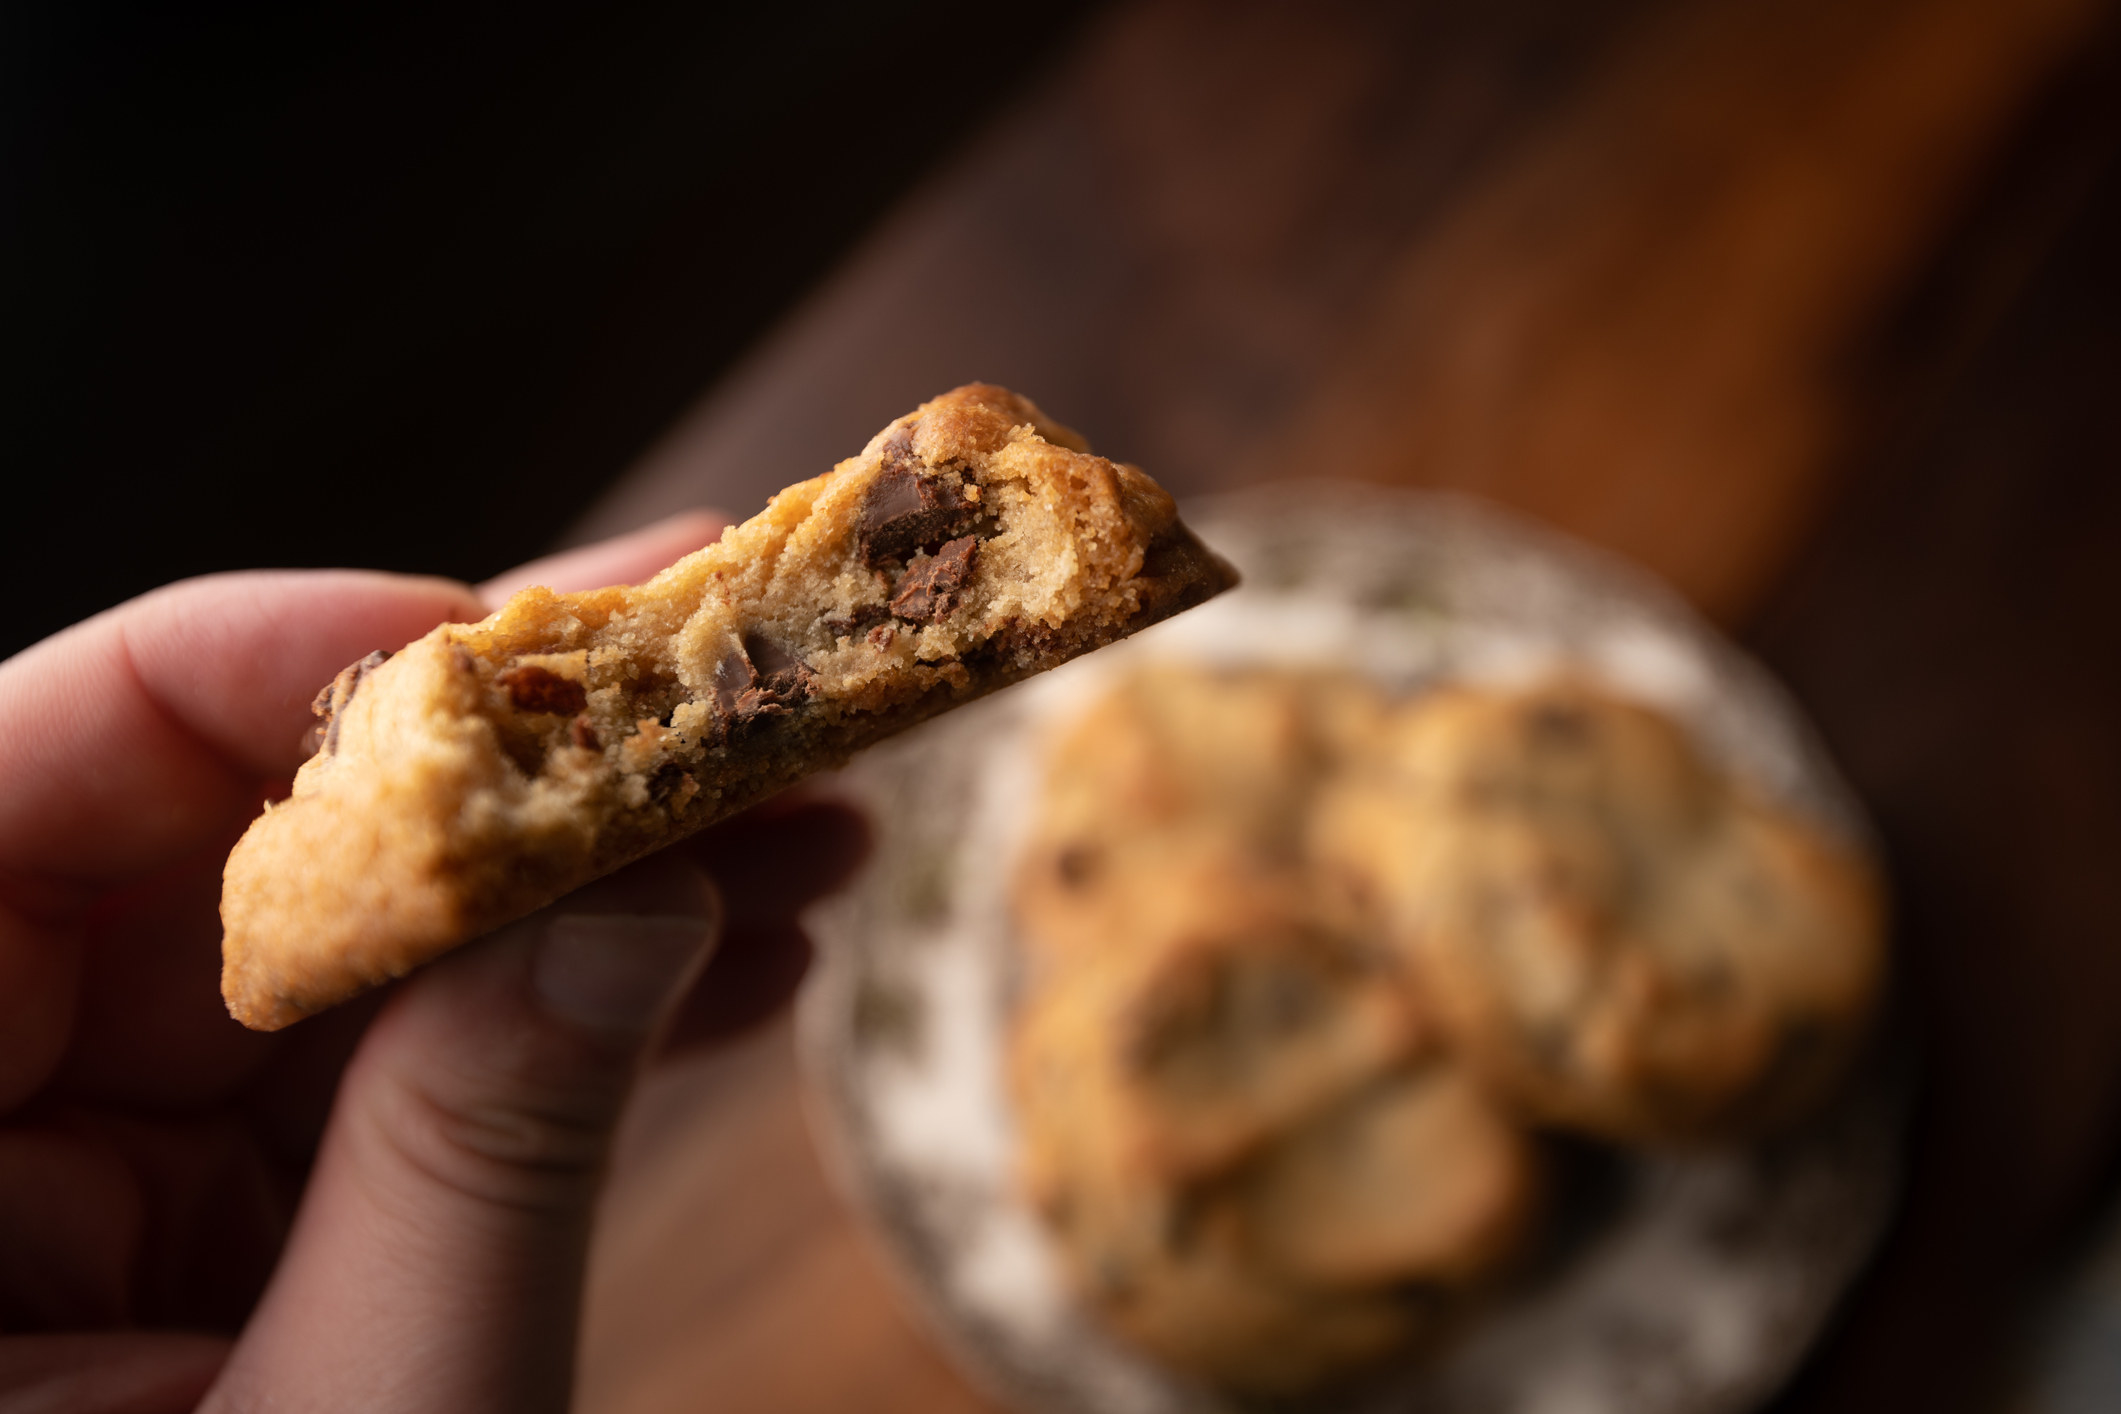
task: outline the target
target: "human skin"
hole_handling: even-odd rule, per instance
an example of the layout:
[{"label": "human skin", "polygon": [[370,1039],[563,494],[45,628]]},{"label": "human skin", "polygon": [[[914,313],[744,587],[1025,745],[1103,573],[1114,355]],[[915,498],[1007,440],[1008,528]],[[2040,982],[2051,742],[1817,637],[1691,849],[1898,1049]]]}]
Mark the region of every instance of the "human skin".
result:
[{"label": "human skin", "polygon": [[301,759],[312,694],[348,661],[416,638],[440,621],[476,619],[524,583],[565,590],[642,579],[719,533],[721,518],[690,512],[628,537],[535,563],[485,585],[347,571],[266,572],[188,580],[121,606],[0,663],[0,1406],[92,1414],[267,1410],[535,1411],[567,1408],[592,1207],[624,1101],[649,1055],[748,1025],[786,996],[804,961],[795,911],[849,871],[865,848],[859,821],[823,801],[776,801],[481,939],[381,993],[276,1034],[250,1033],[229,1019],[218,998],[219,863],[263,800],[282,793]]}]

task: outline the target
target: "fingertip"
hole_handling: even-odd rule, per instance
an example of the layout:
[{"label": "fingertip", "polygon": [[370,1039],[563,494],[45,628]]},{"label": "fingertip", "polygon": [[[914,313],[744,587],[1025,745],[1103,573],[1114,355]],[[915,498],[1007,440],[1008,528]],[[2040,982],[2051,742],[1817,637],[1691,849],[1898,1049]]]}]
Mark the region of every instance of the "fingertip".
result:
[{"label": "fingertip", "polygon": [[225,1384],[232,1403],[244,1408],[324,1381],[345,1392],[347,1407],[451,1409],[450,1389],[489,1387],[496,1408],[564,1408],[587,1232],[615,1128],[647,1047],[710,948],[720,917],[711,885],[682,857],[640,863],[406,977],[383,1007],[346,1071],[294,1235]]},{"label": "fingertip", "polygon": [[543,937],[532,965],[532,985],[546,1008],[570,1023],[625,1036],[647,1033],[671,1013],[706,963],[719,937],[723,910],[715,883],[683,856],[668,851],[643,859],[556,902],[542,916]]},{"label": "fingertip", "polygon": [[814,948],[798,923],[782,921],[736,927],[728,930],[676,1010],[663,1038],[664,1052],[679,1052],[722,1042],[755,1028],[780,1012],[795,995],[810,966]]},{"label": "fingertip", "polygon": [[708,955],[714,939],[713,920],[696,916],[622,915],[562,915],[550,921],[532,964],[532,985],[546,1010],[567,1023],[618,1036],[645,1036],[671,1010]]},{"label": "fingertip", "polygon": [[548,907],[551,914],[565,916],[597,915],[680,916],[702,919],[711,925],[719,922],[723,912],[721,896],[713,879],[681,851],[665,850],[646,857],[570,893]]},{"label": "fingertip", "polygon": [[792,918],[802,907],[843,887],[860,869],[873,849],[874,831],[866,815],[849,803],[828,796],[804,794],[780,797],[706,830],[683,848],[721,886],[733,924],[767,918]]}]

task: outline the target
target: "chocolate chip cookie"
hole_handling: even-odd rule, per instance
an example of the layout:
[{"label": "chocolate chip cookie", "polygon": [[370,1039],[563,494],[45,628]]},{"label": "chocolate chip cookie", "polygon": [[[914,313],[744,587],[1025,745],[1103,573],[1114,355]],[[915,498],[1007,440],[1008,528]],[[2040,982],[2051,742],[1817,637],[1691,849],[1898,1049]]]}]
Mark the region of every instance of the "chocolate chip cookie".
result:
[{"label": "chocolate chip cookie", "polygon": [[1083,957],[1028,1002],[1013,1031],[1010,1054],[1025,1191],[1053,1234],[1077,1290],[1117,1332],[1173,1366],[1233,1390],[1286,1393],[1360,1368],[1443,1329],[1519,1249],[1539,1214],[1538,1154],[1532,1138],[1441,1052],[1387,953],[1308,908],[1286,889],[1228,872],[1170,878],[1156,919],[1138,918],[1127,945]]},{"label": "chocolate chip cookie", "polygon": [[1235,575],[1184,528],[1168,495],[1138,469],[1091,455],[1082,440],[1006,389],[972,384],[891,423],[856,457],[775,497],[764,511],[642,585],[571,594],[528,588],[480,624],[447,624],[395,653],[355,664],[319,697],[318,754],[298,773],[292,798],[268,808],[231,854],[223,880],[224,994],[236,1018],[273,1030],[388,979],[934,714],[1124,636],[1229,588]]},{"label": "chocolate chip cookie", "polygon": [[1015,899],[1028,961],[1035,972],[1134,934],[1132,921],[1161,906],[1171,880],[1213,857],[1226,871],[1260,877],[1301,871],[1307,814],[1314,796],[1339,770],[1370,755],[1385,718],[1385,700],[1372,686],[1344,673],[1163,664],[1135,669],[1064,729],[1047,745],[1045,781],[1032,838],[1019,861]]},{"label": "chocolate chip cookie", "polygon": [[1693,1141],[1757,1132],[1801,1113],[1835,1081],[1860,1040],[1881,988],[1886,963],[1879,891],[1863,859],[1710,767],[1680,728],[1663,715],[1574,681],[1510,690],[1450,689],[1409,704],[1375,775],[1340,783],[1314,823],[1314,848],[1383,904],[1422,989],[1459,1051],[1511,1100],[1541,1121],[1622,1140]]},{"label": "chocolate chip cookie", "polygon": [[1044,1189],[1049,1139],[1064,1146],[1088,1131],[1120,1153],[1126,1168],[1164,1180],[1184,1180],[1227,1167],[1282,1130],[1430,1044],[1434,1030],[1425,1026],[1391,950],[1317,907],[1292,877],[1259,876],[1228,861],[1195,859],[1143,893],[1119,945],[1091,956],[1053,977],[1026,1002],[1012,1038],[1013,1076],[1026,1116],[1026,1177],[1034,1193]]}]

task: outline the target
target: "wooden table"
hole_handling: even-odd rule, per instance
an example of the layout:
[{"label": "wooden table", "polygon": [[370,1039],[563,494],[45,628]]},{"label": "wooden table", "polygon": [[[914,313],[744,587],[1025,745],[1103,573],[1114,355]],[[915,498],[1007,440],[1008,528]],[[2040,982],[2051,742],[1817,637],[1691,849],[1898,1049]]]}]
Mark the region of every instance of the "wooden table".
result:
[{"label": "wooden table", "polygon": [[[1974,1408],[2007,1376],[2010,1323],[2025,1285],[2103,1186],[2121,1089],[2121,703],[2120,292],[2107,253],[2121,248],[2121,93],[2112,18],[2089,0],[1722,0],[1701,4],[1291,5],[1145,0],[1111,9],[1057,75],[922,190],[601,504],[584,538],[704,501],[741,513],[862,444],[875,427],[933,392],[976,377],[1013,384],[1183,494],[1268,478],[1330,476],[1458,487],[1501,500],[1638,558],[1760,649],[1794,686],[1882,821],[1902,903],[1899,941],[1929,1072],[1905,1221],[1787,1403],[1804,1409]],[[981,1408],[895,1304],[882,1268],[823,1177],[804,1130],[786,1022],[656,1075],[631,1121],[597,1245],[582,1378],[585,1408],[599,1412]]]}]

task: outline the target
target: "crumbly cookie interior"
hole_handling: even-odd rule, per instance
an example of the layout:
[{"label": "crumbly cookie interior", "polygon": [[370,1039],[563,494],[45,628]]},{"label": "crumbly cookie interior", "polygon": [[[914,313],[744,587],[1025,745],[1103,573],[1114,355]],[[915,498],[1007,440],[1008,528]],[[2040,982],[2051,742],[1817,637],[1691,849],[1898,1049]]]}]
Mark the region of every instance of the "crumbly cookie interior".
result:
[{"label": "crumbly cookie interior", "polygon": [[792,737],[819,737],[856,719],[969,688],[976,674],[1014,676],[1037,666],[1059,642],[1111,633],[1141,606],[1122,588],[1112,603],[1094,602],[1140,572],[1148,549],[1116,514],[1111,525],[1090,524],[1066,483],[1102,473],[1110,480],[1095,504],[1160,530],[1176,519],[1169,498],[1133,469],[1074,457],[1081,439],[1043,420],[966,429],[975,418],[941,414],[895,422],[859,457],[856,473],[803,484],[780,494],[762,515],[638,588],[563,595],[531,588],[480,629],[450,634],[458,669],[477,676],[483,716],[531,796],[554,794],[565,811],[599,795],[634,811],[740,790],[757,751]]}]

